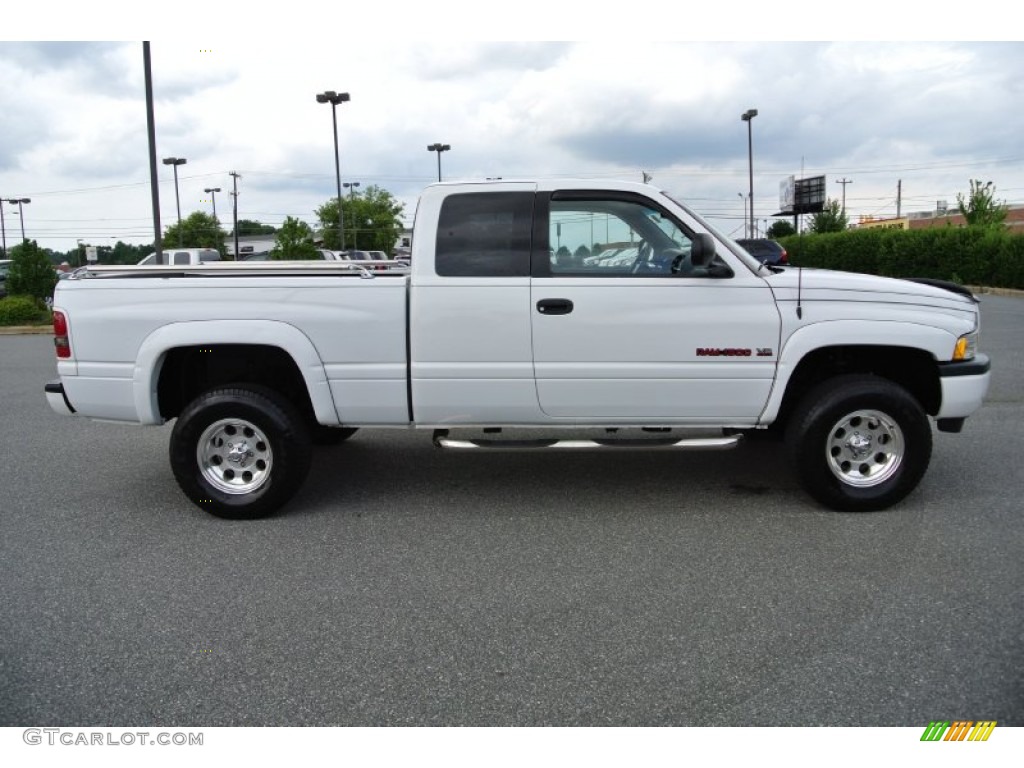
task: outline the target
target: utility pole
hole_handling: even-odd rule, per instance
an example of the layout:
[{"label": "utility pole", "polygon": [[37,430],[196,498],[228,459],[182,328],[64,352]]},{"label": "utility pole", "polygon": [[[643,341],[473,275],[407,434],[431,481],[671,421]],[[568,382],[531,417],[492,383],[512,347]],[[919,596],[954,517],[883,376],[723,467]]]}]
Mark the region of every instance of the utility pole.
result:
[{"label": "utility pole", "polygon": [[151,194],[153,214],[154,234],[154,246],[157,264],[164,264],[159,201],[158,178],[157,174],[154,107],[150,45],[149,41],[143,41],[143,55],[149,151],[149,161],[151,181]]},{"label": "utility pole", "polygon": [[236,262],[239,257],[239,244],[238,221],[238,208],[237,204],[238,190],[237,186],[238,180],[241,176],[236,172],[232,171],[228,173],[233,179],[233,192],[231,193],[233,200],[233,220],[234,242],[234,253]]},{"label": "utility pole", "polygon": [[841,180],[839,180],[835,183],[841,184],[843,188],[842,197],[842,213],[845,217],[846,211],[845,201],[846,193],[846,185],[854,182],[852,180],[848,180],[844,178]]},{"label": "utility pole", "polygon": [[898,179],[897,188],[897,208],[896,217],[897,219],[901,217],[901,205],[902,181]]}]

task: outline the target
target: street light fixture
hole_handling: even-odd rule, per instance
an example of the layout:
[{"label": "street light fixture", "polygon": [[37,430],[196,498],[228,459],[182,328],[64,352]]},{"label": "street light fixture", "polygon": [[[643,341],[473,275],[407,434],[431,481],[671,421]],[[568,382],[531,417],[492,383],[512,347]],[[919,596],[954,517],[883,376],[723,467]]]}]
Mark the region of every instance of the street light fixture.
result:
[{"label": "street light fixture", "polygon": [[211,194],[212,205],[213,209],[213,213],[214,219],[217,219],[215,195],[217,192],[221,192],[221,188],[205,188],[204,191],[206,193]]},{"label": "street light fixture", "polygon": [[182,247],[182,242],[183,234],[181,226],[181,220],[180,201],[178,183],[178,174],[177,169],[179,165],[186,164],[187,160],[185,158],[169,157],[162,160],[163,164],[173,166],[174,173],[177,216],[179,228],[179,247]]},{"label": "street light fixture", "polygon": [[344,237],[341,204],[340,166],[336,112],[337,105],[350,101],[350,93],[338,93],[329,90],[316,95],[316,103],[330,103],[332,107],[332,118],[334,134],[334,141],[338,210],[338,232],[339,242],[344,248]]},{"label": "street light fixture", "polygon": [[[355,218],[355,210],[354,205],[351,205],[352,209],[352,224],[353,250],[358,245],[357,240],[357,234]],[[361,185],[360,182],[346,182],[342,185],[349,190],[350,198],[350,202],[354,200],[354,195],[355,189]],[[344,251],[344,243],[342,243],[342,248]]]},{"label": "street light fixture", "polygon": [[19,215],[21,227],[22,239],[24,243],[25,239],[25,235],[23,215],[23,204],[27,204],[32,201],[28,198],[21,198],[19,199],[9,199],[5,201],[12,205],[17,205],[19,210]]},{"label": "street light fixture", "polygon": [[754,213],[753,190],[752,148],[752,119],[758,115],[758,109],[749,109],[741,115],[741,120],[747,123],[748,127],[748,152],[749,174],[749,198],[750,202],[749,209],[749,230],[752,234],[754,230]]},{"label": "street light fixture", "polygon": [[438,181],[442,181],[441,166],[441,153],[450,150],[451,146],[447,144],[435,143],[427,146],[427,151],[437,152],[438,172]]}]

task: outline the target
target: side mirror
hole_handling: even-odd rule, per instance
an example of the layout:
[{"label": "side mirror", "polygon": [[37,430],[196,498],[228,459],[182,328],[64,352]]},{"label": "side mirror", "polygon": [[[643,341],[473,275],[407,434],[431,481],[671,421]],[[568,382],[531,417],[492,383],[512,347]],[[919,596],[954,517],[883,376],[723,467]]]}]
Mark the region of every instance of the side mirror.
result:
[{"label": "side mirror", "polygon": [[696,233],[691,248],[691,262],[694,267],[708,267],[715,255],[715,241],[711,235],[704,233]]}]

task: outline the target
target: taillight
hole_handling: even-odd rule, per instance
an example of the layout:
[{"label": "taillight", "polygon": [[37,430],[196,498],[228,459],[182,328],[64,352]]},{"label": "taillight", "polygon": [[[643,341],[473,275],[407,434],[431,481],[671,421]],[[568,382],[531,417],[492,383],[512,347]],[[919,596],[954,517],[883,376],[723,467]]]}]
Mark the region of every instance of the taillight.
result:
[{"label": "taillight", "polygon": [[68,324],[65,315],[60,311],[53,311],[53,318],[54,338],[56,357],[65,359],[71,357],[71,351],[68,332]]},{"label": "taillight", "polygon": [[788,255],[787,251],[783,248],[780,259],[780,264],[788,264]]}]

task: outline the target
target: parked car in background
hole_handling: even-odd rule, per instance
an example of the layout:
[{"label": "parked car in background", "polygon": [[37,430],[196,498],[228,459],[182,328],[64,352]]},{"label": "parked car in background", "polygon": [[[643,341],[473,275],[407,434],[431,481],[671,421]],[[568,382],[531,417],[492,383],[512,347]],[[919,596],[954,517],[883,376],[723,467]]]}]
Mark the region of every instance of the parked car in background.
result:
[{"label": "parked car in background", "polygon": [[[167,248],[163,250],[164,263],[174,265],[192,265],[220,261],[222,257],[217,250],[206,248]],[[154,265],[158,263],[155,252],[148,255],[138,262],[139,265]]]},{"label": "parked car in background", "polygon": [[380,251],[369,251],[353,249],[344,251],[336,252],[341,259],[358,262],[369,262],[362,265],[366,268],[375,271],[385,271],[389,269],[389,265],[381,262],[388,261],[386,254]]},{"label": "parked car in background", "polygon": [[774,240],[757,238],[759,239],[740,239],[735,241],[749,253],[763,263],[773,266],[784,266],[788,264],[788,254],[782,245]]},{"label": "parked car in background", "polygon": [[[345,260],[343,255],[336,252],[324,249],[316,249],[316,255],[311,257],[309,260],[315,260],[334,261]],[[261,251],[252,253],[244,253],[240,255],[238,261],[243,262],[262,261],[271,260],[270,251]]]},{"label": "parked car in background", "polygon": [[10,267],[14,260],[4,259],[6,260],[0,260],[0,298],[4,298],[7,294],[6,289],[6,282]]}]

